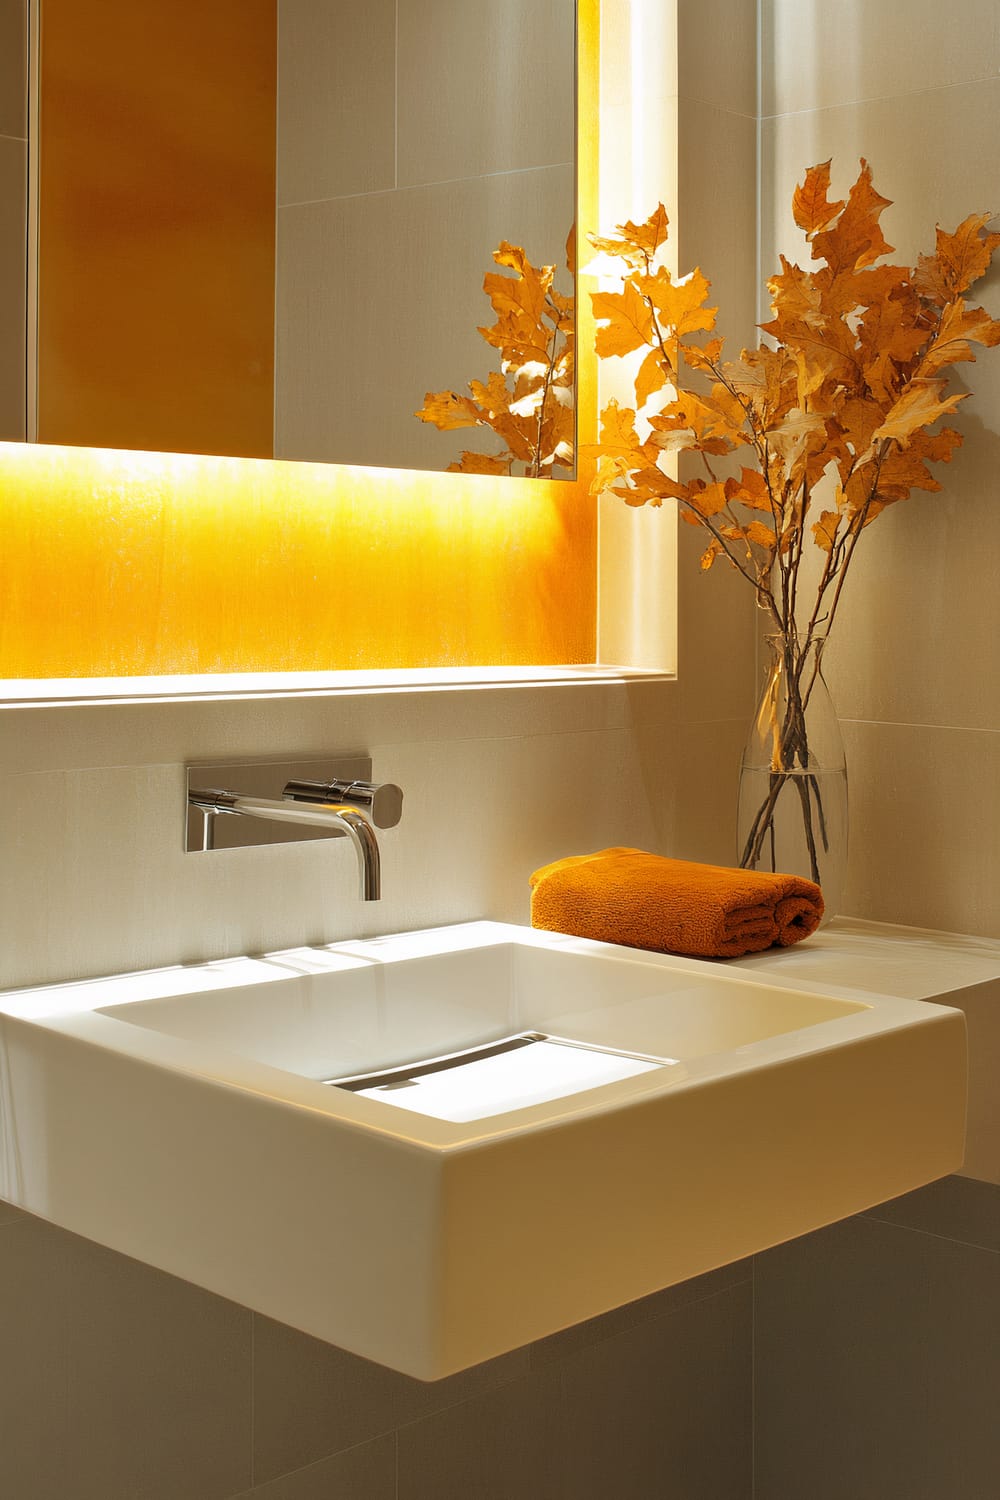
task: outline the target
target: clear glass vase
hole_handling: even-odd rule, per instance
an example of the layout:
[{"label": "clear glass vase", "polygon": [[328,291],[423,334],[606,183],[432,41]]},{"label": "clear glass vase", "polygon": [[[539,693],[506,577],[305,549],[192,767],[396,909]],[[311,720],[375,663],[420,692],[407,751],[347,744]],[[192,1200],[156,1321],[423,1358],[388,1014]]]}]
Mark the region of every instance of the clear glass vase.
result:
[{"label": "clear glass vase", "polygon": [[769,652],[764,687],[743,753],[739,788],[738,845],[740,867],[802,875],[818,883],[823,890],[826,923],[840,908],[847,859],[848,803],[846,760],[837,718],[821,666],[825,637],[800,642],[796,636],[768,635]]}]

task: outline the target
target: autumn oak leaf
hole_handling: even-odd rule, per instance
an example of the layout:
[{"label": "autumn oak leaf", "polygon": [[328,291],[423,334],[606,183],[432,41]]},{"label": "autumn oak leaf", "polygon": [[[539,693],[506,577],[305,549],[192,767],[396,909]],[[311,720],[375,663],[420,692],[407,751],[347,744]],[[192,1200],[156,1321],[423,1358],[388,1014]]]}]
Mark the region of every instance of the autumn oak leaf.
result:
[{"label": "autumn oak leaf", "polygon": [[831,160],[812,167],[807,172],[804,182],[796,187],[793,196],[793,214],[796,224],[810,237],[830,224],[844,207],[843,199],[832,203],[828,200]]},{"label": "autumn oak leaf", "polygon": [[905,446],[915,432],[954,411],[958,404],[967,397],[968,393],[960,393],[940,399],[945,382],[941,380],[915,381],[906,388],[887,414],[885,420],[873,433],[873,442],[893,439]]}]

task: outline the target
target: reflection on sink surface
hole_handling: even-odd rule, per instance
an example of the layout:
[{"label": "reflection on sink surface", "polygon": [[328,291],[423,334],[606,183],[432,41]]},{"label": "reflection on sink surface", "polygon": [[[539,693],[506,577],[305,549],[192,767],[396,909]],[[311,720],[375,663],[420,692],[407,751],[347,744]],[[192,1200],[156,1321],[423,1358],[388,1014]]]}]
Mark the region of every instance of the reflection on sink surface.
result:
[{"label": "reflection on sink surface", "polygon": [[960,1165],[964,1126],[964,1023],[960,1013],[916,1001],[791,990],[706,962],[662,956],[493,923],[16,991],[0,997],[0,1097],[4,1129],[0,1194],[31,1211],[345,1347],[423,1378],[434,1378],[914,1187]]}]

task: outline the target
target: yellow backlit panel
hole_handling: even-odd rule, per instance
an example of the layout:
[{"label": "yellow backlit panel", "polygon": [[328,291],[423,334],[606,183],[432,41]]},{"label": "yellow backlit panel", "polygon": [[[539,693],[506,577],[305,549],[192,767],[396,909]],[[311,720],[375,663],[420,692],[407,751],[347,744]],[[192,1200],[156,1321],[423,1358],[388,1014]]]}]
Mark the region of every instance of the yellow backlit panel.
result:
[{"label": "yellow backlit panel", "polygon": [[578,663],[594,659],[595,526],[593,505],[575,484],[232,459],[0,444],[0,503],[4,541],[0,556],[0,677],[47,677],[450,666]]}]

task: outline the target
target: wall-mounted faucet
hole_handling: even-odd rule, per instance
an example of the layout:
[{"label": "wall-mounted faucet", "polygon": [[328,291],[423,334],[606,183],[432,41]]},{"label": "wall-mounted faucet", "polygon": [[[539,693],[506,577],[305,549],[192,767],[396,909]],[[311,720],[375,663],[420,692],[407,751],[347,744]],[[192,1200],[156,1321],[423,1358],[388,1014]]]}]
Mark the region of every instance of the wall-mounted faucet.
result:
[{"label": "wall-mounted faucet", "polygon": [[396,785],[371,783],[371,762],[369,757],[340,757],[324,761],[265,762],[194,765],[188,767],[186,850],[198,853],[323,837],[349,836],[357,853],[363,900],[379,900],[381,888],[379,847],[373,824],[381,828],[395,827],[402,814],[402,792]]}]

